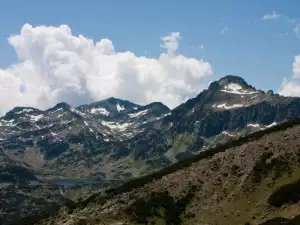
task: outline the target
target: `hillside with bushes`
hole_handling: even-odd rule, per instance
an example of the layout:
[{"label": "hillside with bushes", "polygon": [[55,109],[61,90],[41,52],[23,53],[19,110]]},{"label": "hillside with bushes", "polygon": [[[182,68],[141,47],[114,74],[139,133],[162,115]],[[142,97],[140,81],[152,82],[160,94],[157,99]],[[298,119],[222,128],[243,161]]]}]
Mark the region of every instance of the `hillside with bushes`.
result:
[{"label": "hillside with bushes", "polygon": [[268,225],[283,224],[299,224],[300,207],[297,203],[300,199],[299,185],[300,181],[300,120],[295,120],[246,136],[203,152],[192,158],[186,159],[155,173],[129,182],[117,188],[110,189],[101,194],[96,194],[83,201],[65,205],[46,218],[36,217],[27,218],[27,222],[22,224],[41,224],[45,225],[55,224],[59,225],[66,224],[89,224],[93,225],[124,224],[175,224],[216,224],[229,225],[252,224]]}]

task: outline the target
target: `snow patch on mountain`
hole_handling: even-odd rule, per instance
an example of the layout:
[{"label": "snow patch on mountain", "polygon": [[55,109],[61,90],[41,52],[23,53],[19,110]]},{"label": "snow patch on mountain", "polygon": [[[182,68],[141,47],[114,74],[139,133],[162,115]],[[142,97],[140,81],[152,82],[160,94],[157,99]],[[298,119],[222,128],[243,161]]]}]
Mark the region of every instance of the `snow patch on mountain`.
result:
[{"label": "snow patch on mountain", "polygon": [[30,120],[33,121],[37,121],[43,118],[44,117],[41,113],[40,115],[28,115],[30,116]]},{"label": "snow patch on mountain", "polygon": [[9,121],[2,119],[0,121],[0,126],[15,126],[17,125],[13,123],[14,121],[14,119],[9,120]]},{"label": "snow patch on mountain", "polygon": [[53,136],[57,136],[59,135],[53,132],[51,132],[51,135]]},{"label": "snow patch on mountain", "polygon": [[55,109],[57,110],[50,112],[53,114],[63,110],[62,108],[58,108],[60,109]]},{"label": "snow patch on mountain", "polygon": [[171,112],[167,113],[162,116],[165,117],[172,114],[171,113]]},{"label": "snow patch on mountain", "polygon": [[275,122],[272,123],[266,126],[268,128],[272,127],[273,126],[277,125],[277,123]]},{"label": "snow patch on mountain", "polygon": [[118,111],[119,112],[125,110],[125,107],[120,105],[121,104],[117,104],[116,107]]},{"label": "snow patch on mountain", "polygon": [[115,130],[120,131],[125,131],[128,127],[132,125],[134,123],[122,123],[124,124],[117,122],[111,122],[103,121],[101,122],[102,124],[103,125],[110,128],[112,130],[117,131]]},{"label": "snow patch on mountain", "polygon": [[63,114],[60,114],[56,117],[58,118],[62,117],[65,113],[61,113]]},{"label": "snow patch on mountain", "polygon": [[71,106],[70,110],[75,113],[83,117],[85,117],[85,114],[72,107]]},{"label": "snow patch on mountain", "polygon": [[237,135],[232,134],[228,133],[230,132],[224,131],[220,134],[227,135],[233,137]]},{"label": "snow patch on mountain", "polygon": [[224,87],[224,88],[229,91],[237,91],[243,89],[242,86],[238,85],[240,84],[231,83],[227,85]]},{"label": "snow patch on mountain", "polygon": [[213,106],[215,108],[219,108],[230,109],[244,107],[244,105],[243,104],[239,104],[227,105],[227,103],[223,103],[223,104],[216,105],[215,103]]},{"label": "snow patch on mountain", "polygon": [[[162,116],[158,117],[156,117],[156,120],[159,120],[169,115],[171,115],[171,113],[168,113],[164,114]],[[146,121],[145,123],[149,122],[150,121]]]},{"label": "snow patch on mountain", "polygon": [[22,110],[14,113],[18,114],[31,112],[34,110],[32,109],[24,109]]},{"label": "snow patch on mountain", "polygon": [[68,120],[66,121],[62,121],[61,124],[63,125],[68,124],[74,121],[72,120]]},{"label": "snow patch on mountain", "polygon": [[223,92],[227,92],[227,93],[243,95],[244,93],[245,95],[254,94],[258,92],[256,91],[254,91],[244,90],[243,87],[238,84],[232,83],[226,85],[225,84],[224,89],[220,90]]},{"label": "snow patch on mountain", "polygon": [[57,133],[51,132],[51,134],[54,138],[55,139],[60,142],[61,141],[58,137],[59,135]]},{"label": "snow patch on mountain", "polygon": [[249,127],[253,127],[262,129],[269,128],[278,124],[275,122],[272,123],[268,125],[263,125],[265,127],[265,128],[260,127],[263,126],[259,124],[250,124],[246,125]]},{"label": "snow patch on mountain", "polygon": [[108,111],[104,108],[92,108],[90,111],[90,113],[94,114],[99,113],[107,116],[111,113]]},{"label": "snow patch on mountain", "polygon": [[246,126],[251,127],[253,127],[260,128],[260,124],[249,124]]},{"label": "snow patch on mountain", "polygon": [[143,110],[139,112],[135,113],[128,114],[129,117],[132,118],[139,117],[148,113],[149,110],[147,109],[145,110]]}]

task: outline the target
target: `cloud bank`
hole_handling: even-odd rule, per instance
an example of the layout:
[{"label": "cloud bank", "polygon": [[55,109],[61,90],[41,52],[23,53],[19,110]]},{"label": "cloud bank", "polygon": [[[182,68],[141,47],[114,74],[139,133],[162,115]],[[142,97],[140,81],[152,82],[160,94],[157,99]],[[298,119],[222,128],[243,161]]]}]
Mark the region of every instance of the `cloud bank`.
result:
[{"label": "cloud bank", "polygon": [[96,43],[92,40],[81,35],[74,36],[69,26],[63,25],[58,27],[50,26],[39,26],[35,27],[26,23],[22,28],[20,34],[11,36],[8,40],[10,45],[14,48],[20,62],[8,68],[0,68],[0,100],[1,104],[0,115],[16,106],[31,106],[43,109],[63,101],[75,106],[85,103],[104,99],[112,96],[129,100],[141,104],[146,104],[153,101],[161,101],[172,108],[200,92],[203,88],[203,78],[212,74],[212,69],[209,63],[194,58],[190,58],[178,53],[179,43],[181,37],[179,31],[161,38],[163,51],[158,58],[140,57],[129,51],[123,52],[116,51],[111,40],[103,39]]}]

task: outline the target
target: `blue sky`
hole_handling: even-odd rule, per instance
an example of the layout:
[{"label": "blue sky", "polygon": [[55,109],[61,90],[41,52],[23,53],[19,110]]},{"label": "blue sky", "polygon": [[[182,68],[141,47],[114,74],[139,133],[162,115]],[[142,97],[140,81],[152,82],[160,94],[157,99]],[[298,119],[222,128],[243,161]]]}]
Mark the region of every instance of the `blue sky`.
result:
[{"label": "blue sky", "polygon": [[[137,55],[157,58],[162,51],[160,46],[161,42],[160,37],[165,36],[173,32],[179,32],[182,38],[178,51],[187,57],[202,58],[212,66],[213,75],[206,79],[211,80],[217,79],[227,74],[241,75],[249,83],[263,90],[279,90],[283,77],[291,78],[293,74],[293,67],[294,57],[300,53],[300,40],[294,33],[295,24],[289,23],[288,19],[300,20],[300,0],[264,0],[260,1],[240,0],[185,1],[157,0],[152,1],[140,0],[129,1],[113,0],[109,1],[101,0],[76,0],[28,1],[22,0],[18,1],[12,0],[0,2],[0,68],[5,68],[18,61],[13,47],[9,45],[7,39],[10,35],[19,34],[22,27],[26,22],[33,26],[46,25],[58,26],[66,23],[72,30],[73,35],[81,34],[96,41],[106,38],[112,41],[116,51],[131,51]],[[262,19],[264,15],[274,12],[282,16],[278,19],[268,20]],[[220,32],[226,27],[228,28],[224,33]],[[199,46],[204,45],[204,50]]]}]

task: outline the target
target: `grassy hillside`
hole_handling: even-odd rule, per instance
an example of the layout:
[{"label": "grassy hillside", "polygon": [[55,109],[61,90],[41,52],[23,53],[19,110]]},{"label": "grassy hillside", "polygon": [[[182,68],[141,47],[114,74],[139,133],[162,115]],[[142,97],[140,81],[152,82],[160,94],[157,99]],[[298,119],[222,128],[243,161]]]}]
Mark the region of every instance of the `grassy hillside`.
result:
[{"label": "grassy hillside", "polygon": [[[96,194],[84,201],[63,206],[50,217],[39,222],[36,224],[116,224],[167,224],[214,224],[227,225],[250,224],[299,224],[300,207],[297,203],[300,198],[299,188],[300,184],[300,119],[279,125],[250,135],[201,153],[195,157],[184,160],[153,174],[131,181],[117,188],[107,190],[105,195]],[[33,224],[33,220],[28,220],[27,224]]]}]

